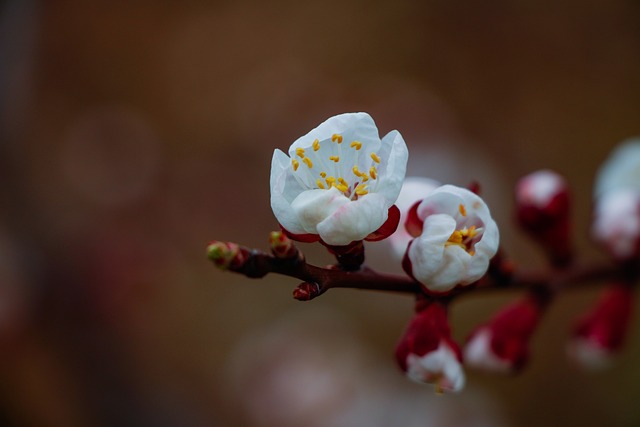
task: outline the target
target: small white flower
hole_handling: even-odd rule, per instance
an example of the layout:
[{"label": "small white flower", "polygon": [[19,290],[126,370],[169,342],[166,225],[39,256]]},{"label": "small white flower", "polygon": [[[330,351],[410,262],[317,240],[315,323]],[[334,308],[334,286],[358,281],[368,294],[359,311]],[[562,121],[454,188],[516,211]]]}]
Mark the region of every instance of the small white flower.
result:
[{"label": "small white flower", "polygon": [[418,177],[407,177],[404,182],[397,200],[395,204],[398,208],[400,212],[400,224],[397,230],[389,237],[389,241],[396,256],[401,259],[404,255],[407,249],[408,244],[415,236],[409,234],[404,225],[407,218],[408,211],[418,202],[420,201],[441,185],[439,182],[428,178]]},{"label": "small white flower", "polygon": [[422,356],[417,355],[412,353],[408,354],[406,361],[407,369],[407,377],[417,382],[435,383],[437,391],[447,391],[458,392],[464,387],[465,381],[464,371],[455,351],[442,341],[436,350],[429,352]]},{"label": "small white flower", "polygon": [[627,259],[638,255],[640,243],[640,192],[630,189],[624,189],[604,194],[596,201],[592,231],[594,239],[603,244],[613,256],[619,259]]},{"label": "small white flower", "polygon": [[631,189],[636,191],[640,191],[640,138],[633,138],[622,142],[610,155],[607,160],[603,163],[598,172],[594,188],[594,197],[597,198],[608,193],[624,189]]},{"label": "small white flower", "polygon": [[426,290],[439,293],[448,291],[459,285],[468,285],[480,279],[487,271],[490,259],[496,254],[499,243],[499,233],[497,225],[491,217],[488,207],[480,197],[468,190],[450,185],[446,185],[436,189],[418,206],[417,215],[423,222],[422,234],[411,242],[407,253],[409,274],[424,285]]},{"label": "small white flower", "polygon": [[276,149],[273,156],[270,181],[272,209],[281,226],[292,235],[318,235],[326,244],[340,246],[364,239],[383,225],[388,217],[388,212],[398,197],[405,175],[408,152],[404,140],[397,131],[392,131],[381,140],[373,120],[367,113],[347,113],[330,118],[291,145],[288,155]]}]

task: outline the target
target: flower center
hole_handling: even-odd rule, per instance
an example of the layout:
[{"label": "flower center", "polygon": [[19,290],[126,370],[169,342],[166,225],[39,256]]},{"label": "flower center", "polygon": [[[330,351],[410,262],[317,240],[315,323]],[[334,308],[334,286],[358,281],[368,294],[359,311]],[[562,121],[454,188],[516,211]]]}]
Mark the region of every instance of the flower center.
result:
[{"label": "flower center", "polygon": [[[317,139],[306,149],[301,147],[295,148],[295,155],[291,162],[296,180],[304,187],[308,189],[327,189],[335,188],[352,200],[365,195],[374,190],[377,185],[372,187],[373,181],[377,184],[378,174],[376,166],[380,164],[381,158],[374,152],[370,153],[370,160],[360,159],[360,153],[363,146],[362,142],[354,140],[343,148],[343,136],[335,133],[331,138],[321,142]],[[367,163],[368,170],[361,170],[357,165]]]},{"label": "flower center", "polygon": [[445,244],[445,246],[459,246],[472,256],[475,255],[474,245],[482,234],[483,228],[478,228],[474,225],[468,227],[465,225],[461,225],[461,223],[468,221],[466,207],[461,203],[458,210],[459,214],[457,220],[458,228],[451,235]]}]

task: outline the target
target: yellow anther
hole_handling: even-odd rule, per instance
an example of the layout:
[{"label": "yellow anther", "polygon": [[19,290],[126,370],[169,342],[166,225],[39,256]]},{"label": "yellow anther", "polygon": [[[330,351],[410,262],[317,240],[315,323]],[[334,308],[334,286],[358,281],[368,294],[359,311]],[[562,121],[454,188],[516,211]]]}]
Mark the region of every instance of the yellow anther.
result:
[{"label": "yellow anther", "polygon": [[307,157],[306,156],[303,160],[304,163],[310,168],[314,167],[313,166],[313,164],[311,160]]},{"label": "yellow anther", "polygon": [[333,134],[331,139],[333,143],[334,142],[338,142],[336,143],[341,144],[343,139],[343,137],[341,135],[337,134]]},{"label": "yellow anther", "polygon": [[322,171],[324,172],[320,172],[320,176],[323,178],[326,178],[327,175],[326,172]]},{"label": "yellow anther", "polygon": [[348,186],[348,184],[344,178],[340,177],[339,176],[338,181],[340,184]]},{"label": "yellow anther", "polygon": [[327,184],[329,187],[330,188],[335,185],[336,180],[335,177],[331,176],[330,176],[325,179],[325,180]]},{"label": "yellow anther", "polygon": [[296,148],[296,153],[300,158],[304,158],[305,156],[305,152],[304,148],[302,148],[298,147],[300,148]]},{"label": "yellow anther", "polygon": [[335,187],[340,191],[344,193],[348,191],[348,186],[346,185],[340,184]]},{"label": "yellow anther", "polygon": [[330,155],[329,160],[336,162],[336,163],[339,162],[340,159],[339,156],[331,156]]},{"label": "yellow anther", "polygon": [[380,163],[381,160],[380,159],[376,153],[371,153],[371,158],[375,161],[373,162]]},{"label": "yellow anther", "polygon": [[363,176],[360,178],[362,178],[362,182],[367,182],[369,180],[369,176],[366,176],[368,175],[363,173]]},{"label": "yellow anther", "polygon": [[372,179],[377,179],[377,171],[375,167],[373,166],[372,166],[369,171],[369,175],[370,175]]},{"label": "yellow anther", "polygon": [[467,215],[466,209],[464,205],[462,204],[460,204],[459,207],[459,211],[461,215],[466,217]]},{"label": "yellow anther", "polygon": [[359,177],[363,177],[365,174],[359,171],[358,167],[357,166],[353,166],[352,170],[355,175]]},{"label": "yellow anther", "polygon": [[355,189],[355,193],[358,195],[362,196],[363,195],[368,194],[368,190],[364,189],[366,188],[366,184],[359,184]]},{"label": "yellow anther", "polygon": [[476,231],[476,226],[472,226],[467,230],[467,234],[469,238],[471,238],[475,237],[478,233],[477,229]]},{"label": "yellow anther", "polygon": [[360,150],[362,146],[362,143],[358,141],[352,141],[350,145],[351,148],[355,148],[356,150]]},{"label": "yellow anther", "polygon": [[292,159],[292,164],[294,171],[298,171],[297,170],[299,166],[299,162],[295,159]]},{"label": "yellow anther", "polygon": [[317,139],[315,139],[312,145],[314,151],[318,151],[320,148],[319,140]]},{"label": "yellow anther", "polygon": [[317,179],[316,181],[317,187],[321,189],[325,189],[325,185],[323,183],[320,179]]},{"label": "yellow anther", "polygon": [[455,230],[451,235],[448,240],[445,244],[448,245],[462,245],[463,237],[461,230]]}]

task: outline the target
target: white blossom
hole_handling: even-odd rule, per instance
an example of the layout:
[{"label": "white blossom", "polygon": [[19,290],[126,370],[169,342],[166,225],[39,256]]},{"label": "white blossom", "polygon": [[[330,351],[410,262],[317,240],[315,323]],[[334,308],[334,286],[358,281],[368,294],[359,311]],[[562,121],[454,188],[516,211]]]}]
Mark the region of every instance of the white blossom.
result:
[{"label": "white blossom", "polygon": [[399,132],[393,131],[380,140],[374,120],[366,113],[347,113],[330,118],[291,145],[288,155],[276,149],[273,156],[270,181],[272,209],[281,226],[292,235],[318,235],[326,244],[340,246],[364,239],[383,225],[388,217],[388,212],[398,197],[405,175],[408,153],[406,145]]},{"label": "white blossom", "polygon": [[411,242],[407,255],[409,262],[410,274],[429,291],[439,293],[448,291],[459,285],[468,285],[480,279],[487,271],[490,259],[496,254],[499,243],[499,232],[486,204],[480,197],[468,190],[450,185],[445,185],[435,190],[418,205],[417,216],[423,223],[422,234]]}]

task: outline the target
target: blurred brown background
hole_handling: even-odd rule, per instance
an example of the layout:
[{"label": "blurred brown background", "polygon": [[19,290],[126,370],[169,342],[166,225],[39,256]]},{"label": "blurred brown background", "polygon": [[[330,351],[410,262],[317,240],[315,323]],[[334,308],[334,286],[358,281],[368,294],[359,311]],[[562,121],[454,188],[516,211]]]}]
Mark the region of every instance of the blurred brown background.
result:
[{"label": "blurred brown background", "polygon": [[[640,347],[638,320],[634,321],[628,346],[613,368],[603,373],[584,373],[565,358],[565,342],[573,320],[593,302],[598,290],[576,291],[560,296],[537,333],[530,368],[515,379],[468,373],[468,388],[460,395],[436,397],[430,388],[411,384],[397,372],[391,352],[412,312],[409,296],[336,290],[310,303],[298,303],[290,297],[295,280],[273,276],[259,282],[216,270],[205,260],[204,249],[210,239],[237,241],[248,246],[265,248],[269,231],[278,227],[270,211],[268,182],[271,152],[288,144],[330,116],[347,111],[369,111],[383,133],[398,128],[411,149],[410,172],[461,185],[478,178],[502,231],[504,248],[519,262],[542,266],[541,258],[511,225],[511,191],[517,177],[545,166],[565,174],[575,190],[576,239],[582,256],[590,260],[602,257],[588,241],[592,180],[598,165],[617,141],[640,133],[640,3],[632,0],[506,1],[230,1],[6,0],[1,2],[0,91],[2,110],[0,132],[0,426],[381,426],[640,426]],[[454,334],[460,339],[516,293],[465,297],[453,307]],[[382,270],[399,271],[381,243],[369,246],[369,260]],[[311,261],[321,264],[330,260],[318,247],[303,247]]]}]

